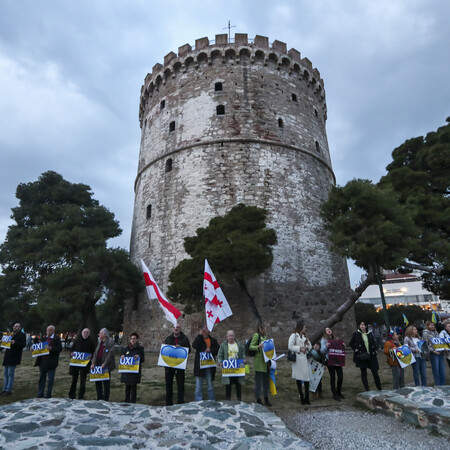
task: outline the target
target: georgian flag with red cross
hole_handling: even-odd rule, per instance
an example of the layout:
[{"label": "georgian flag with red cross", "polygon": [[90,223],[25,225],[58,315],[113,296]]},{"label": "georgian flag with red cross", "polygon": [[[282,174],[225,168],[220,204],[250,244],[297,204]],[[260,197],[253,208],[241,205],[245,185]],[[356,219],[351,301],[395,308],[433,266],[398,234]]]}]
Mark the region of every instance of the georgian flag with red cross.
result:
[{"label": "georgian flag with red cross", "polygon": [[204,280],[203,287],[205,299],[205,309],[207,328],[211,332],[214,326],[214,324],[224,320],[228,317],[232,315],[231,309],[206,259],[205,260]]},{"label": "georgian flag with red cross", "polygon": [[174,306],[168,302],[164,295],[160,290],[157,284],[145,263],[141,258],[141,264],[144,276],[146,288],[147,293],[150,300],[158,300],[159,303],[164,313],[166,319],[172,323],[175,327],[177,324],[177,319],[181,316],[181,312]]}]

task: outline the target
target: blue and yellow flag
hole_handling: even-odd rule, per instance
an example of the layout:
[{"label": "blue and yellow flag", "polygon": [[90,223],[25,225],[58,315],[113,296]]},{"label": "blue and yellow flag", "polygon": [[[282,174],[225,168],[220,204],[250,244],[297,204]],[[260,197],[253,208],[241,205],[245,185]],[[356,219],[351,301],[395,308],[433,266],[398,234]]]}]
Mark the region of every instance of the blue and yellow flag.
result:
[{"label": "blue and yellow flag", "polygon": [[409,324],[409,322],[406,316],[405,315],[404,313],[403,315],[403,319],[405,326],[408,326]]},{"label": "blue and yellow flag", "polygon": [[432,315],[431,321],[436,324],[437,322],[435,311],[434,312],[433,310]]},{"label": "blue and yellow flag", "polygon": [[276,370],[271,368],[269,375],[269,382],[270,392],[272,396],[276,396],[277,395],[276,384]]}]

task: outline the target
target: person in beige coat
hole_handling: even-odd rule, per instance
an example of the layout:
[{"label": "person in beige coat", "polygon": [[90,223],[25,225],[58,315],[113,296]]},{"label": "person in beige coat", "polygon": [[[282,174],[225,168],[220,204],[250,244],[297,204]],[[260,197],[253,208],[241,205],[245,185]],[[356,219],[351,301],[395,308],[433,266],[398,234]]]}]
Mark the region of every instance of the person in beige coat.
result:
[{"label": "person in beige coat", "polygon": [[[306,327],[302,321],[298,321],[295,330],[291,335],[288,342],[288,349],[296,354],[296,361],[292,363],[292,378],[296,380],[297,387],[300,395],[301,404],[305,404],[310,405],[309,392],[310,370],[307,358],[307,354],[311,349],[312,347],[310,342],[305,335]],[[304,385],[305,393],[303,393],[302,383]]]}]

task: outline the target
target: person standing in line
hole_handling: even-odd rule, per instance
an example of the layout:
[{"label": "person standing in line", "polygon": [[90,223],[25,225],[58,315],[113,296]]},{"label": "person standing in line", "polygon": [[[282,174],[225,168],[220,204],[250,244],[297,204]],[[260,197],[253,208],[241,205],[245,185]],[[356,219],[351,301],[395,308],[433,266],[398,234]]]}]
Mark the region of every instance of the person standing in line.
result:
[{"label": "person standing in line", "polygon": [[[329,341],[338,341],[330,327],[327,327],[322,338],[320,342],[320,348],[321,352],[324,357],[325,361],[325,365],[327,365],[330,378],[330,384],[333,400],[340,401],[345,398],[342,394],[343,376],[343,367],[334,365],[333,361],[329,361],[329,350],[332,343]],[[336,375],[337,377],[337,384],[336,381]]]},{"label": "person standing in line", "polygon": [[[165,367],[166,400],[166,405],[168,406],[173,405],[173,380],[175,375],[177,386],[177,398],[179,404],[185,403],[184,399],[185,383],[185,370],[172,368],[173,367]],[[172,345],[176,347],[183,347],[188,348],[189,354],[191,350],[190,342],[186,335],[182,333],[180,324],[178,324],[173,327],[173,332],[165,339],[164,343],[168,345]]]},{"label": "person standing in line", "polygon": [[266,328],[264,324],[261,323],[257,325],[257,329],[251,339],[249,350],[256,352],[254,359],[255,382],[254,392],[257,403],[262,404],[261,395],[261,389],[263,392],[265,406],[272,406],[268,399],[269,387],[269,382],[270,362],[265,362],[264,358],[263,349],[264,341],[267,340],[266,333]]},{"label": "person standing in line", "polygon": [[[310,405],[309,391],[310,371],[309,363],[307,359],[307,354],[311,349],[312,347],[310,342],[305,335],[306,329],[304,322],[298,321],[294,330],[294,331],[289,338],[288,345],[288,349],[296,354],[296,361],[292,363],[292,378],[296,380],[296,382],[302,405]],[[306,391],[303,394],[302,382]]]},{"label": "person standing in line", "polygon": [[409,347],[416,360],[415,362],[411,364],[415,386],[427,386],[426,367],[426,358],[424,354],[420,351],[418,344],[420,340],[417,328],[411,325],[406,328],[405,333],[405,337],[404,344]]},{"label": "person standing in line", "polygon": [[[443,328],[439,335],[440,338],[446,339],[450,339],[450,319],[443,322]],[[444,357],[445,359],[446,357],[449,368],[450,368],[450,350],[445,350],[444,353]]]},{"label": "person standing in line", "polygon": [[[317,362],[323,365],[324,365],[324,357],[322,353],[321,352],[321,348],[319,343],[315,343],[312,347],[312,349],[308,352],[307,357],[308,358]],[[316,390],[313,394],[313,398],[320,399],[318,398],[323,399],[322,382],[322,377],[319,382],[317,386]]]},{"label": "person standing in line", "polygon": [[91,369],[97,366],[108,369],[110,380],[98,381],[95,382],[97,395],[97,400],[102,400],[109,401],[110,393],[111,372],[115,369],[114,342],[109,336],[109,332],[106,328],[102,328],[98,334],[99,340],[92,359]]},{"label": "person standing in line", "polygon": [[14,324],[10,342],[10,348],[5,350],[5,353],[3,361],[4,371],[4,384],[3,389],[0,395],[5,397],[12,395],[12,391],[14,380],[16,366],[21,364],[23,349],[26,344],[26,335],[22,331],[21,323]]},{"label": "person standing in line", "polygon": [[366,391],[369,391],[369,386],[367,376],[367,369],[370,368],[378,391],[382,389],[378,372],[379,366],[377,356],[377,347],[376,342],[372,334],[367,332],[367,327],[365,322],[361,322],[357,330],[353,335],[349,345],[354,351],[353,360],[357,368],[360,368],[361,374],[361,380]]},{"label": "person standing in line", "polygon": [[396,356],[392,354],[400,345],[398,335],[396,331],[392,330],[388,334],[388,339],[385,343],[384,349],[384,353],[387,358],[387,362],[390,367],[392,372],[393,386],[393,390],[404,387],[404,371],[401,367],[399,362]]},{"label": "person standing in line", "polygon": [[445,385],[446,381],[446,374],[444,360],[443,351],[436,351],[431,340],[434,338],[439,338],[439,334],[436,330],[435,324],[431,321],[429,319],[426,323],[426,327],[422,333],[423,339],[426,343],[428,347],[429,351],[429,357],[431,365],[434,382],[435,386],[441,385]]},{"label": "person standing in line", "polygon": [[56,334],[54,325],[49,325],[46,331],[47,335],[42,337],[42,342],[47,342],[49,354],[36,357],[35,366],[39,366],[40,372],[40,376],[38,384],[38,390],[37,397],[40,398],[44,397],[45,386],[47,378],[48,377],[47,391],[44,398],[51,398],[55,375],[59,360],[59,355],[62,350],[62,346],[61,339]]},{"label": "person standing in line", "polygon": [[[220,367],[222,367],[222,362],[226,360],[242,359],[245,364],[245,349],[241,342],[237,341],[235,338],[235,334],[233,330],[228,330],[226,339],[220,346],[217,359]],[[222,384],[225,385],[226,391],[226,400],[231,401],[231,389],[233,384],[235,386],[237,399],[240,403],[242,399],[241,386],[244,382],[244,377],[238,376],[234,376],[226,377],[222,376]]]},{"label": "person standing in line", "polygon": [[144,348],[138,343],[139,335],[135,332],[130,335],[129,341],[129,345],[123,348],[121,354],[126,357],[131,357],[135,358],[139,357],[140,360],[139,365],[139,373],[121,373],[121,382],[125,384],[125,403],[136,403],[137,391],[137,384],[139,384],[141,380],[142,368],[142,364],[145,360]]},{"label": "person standing in line", "polygon": [[31,334],[30,333],[27,337],[26,344],[26,349],[27,351],[31,351],[31,348],[33,341]]},{"label": "person standing in line", "polygon": [[[90,369],[91,361],[89,361],[87,365],[84,367],[69,366],[69,373],[72,377],[72,381],[68,396],[71,399],[75,399],[78,376],[80,379],[80,385],[78,397],[79,401],[84,399],[86,387],[86,379]],[[75,340],[71,352],[71,356],[73,356],[74,352],[88,353],[91,360],[96,347],[96,344],[90,335],[90,330],[86,327]]]},{"label": "person standing in line", "polygon": [[219,345],[216,339],[209,334],[208,328],[204,326],[193,342],[192,346],[196,351],[194,363],[194,374],[196,382],[195,393],[195,401],[201,401],[203,398],[202,390],[203,386],[203,381],[206,380],[208,397],[209,400],[215,400],[215,393],[213,383],[216,372],[216,367],[212,367],[201,369],[200,364],[200,353],[204,352],[209,353],[216,359],[219,349]]}]

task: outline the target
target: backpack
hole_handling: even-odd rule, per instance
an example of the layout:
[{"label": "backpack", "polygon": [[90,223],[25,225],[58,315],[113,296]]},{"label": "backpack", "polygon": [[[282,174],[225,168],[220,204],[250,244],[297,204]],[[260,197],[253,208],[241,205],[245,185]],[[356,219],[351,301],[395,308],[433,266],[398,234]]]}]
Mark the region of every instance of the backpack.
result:
[{"label": "backpack", "polygon": [[[246,341],[245,346],[245,355],[248,356],[252,357],[256,356],[257,351],[253,350],[250,350],[250,344],[253,337],[253,334],[252,337]],[[259,342],[261,338],[261,336],[260,335],[259,338]],[[259,345],[260,341],[258,344]]]}]

